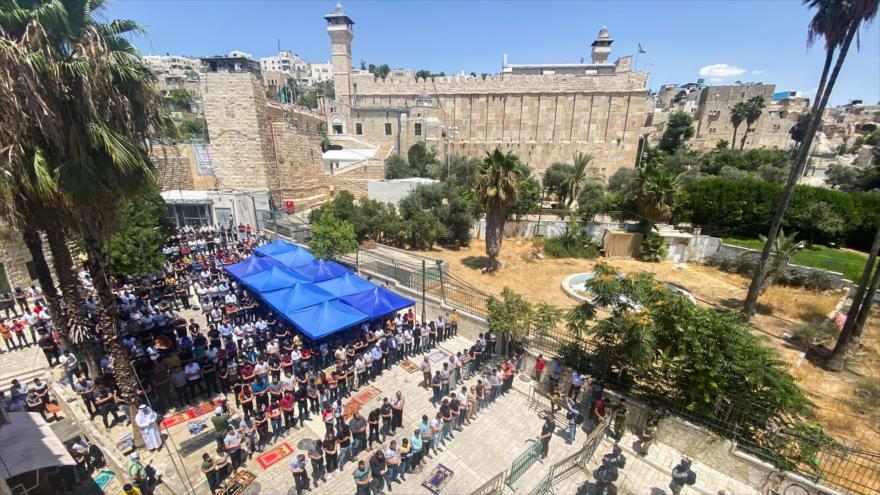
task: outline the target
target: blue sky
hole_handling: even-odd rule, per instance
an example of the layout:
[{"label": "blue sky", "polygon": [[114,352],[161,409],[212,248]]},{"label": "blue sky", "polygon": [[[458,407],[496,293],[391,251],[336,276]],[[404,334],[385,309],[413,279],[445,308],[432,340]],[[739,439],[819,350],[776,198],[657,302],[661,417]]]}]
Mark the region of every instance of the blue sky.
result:
[{"label": "blue sky", "polygon": [[[355,22],[353,61],[434,71],[490,73],[499,72],[503,53],[508,53],[511,63],[570,63],[589,58],[589,45],[600,27],[606,24],[614,41],[611,59],[634,53],[639,42],[647,52],[639,57],[639,67],[652,73],[648,84],[653,90],[666,83],[685,83],[702,77],[720,84],[741,80],[776,83],[777,90],[815,91],[823,59],[823,46],[805,47],[805,33],[811,14],[799,1],[744,0],[736,1],[672,1],[654,0],[603,2],[510,2],[344,1],[345,10]],[[322,16],[332,10],[336,2],[143,0],[112,0],[105,14],[109,18],[131,18],[146,26],[147,36],[136,41],[144,53],[194,55],[223,54],[235,49],[252,53],[256,58],[275,54],[279,37],[282,48],[297,52],[308,61],[319,62],[330,58],[330,46]],[[850,51],[832,97],[832,104],[842,104],[854,98],[873,104],[880,100],[880,29],[875,22],[861,33],[861,51]]]}]

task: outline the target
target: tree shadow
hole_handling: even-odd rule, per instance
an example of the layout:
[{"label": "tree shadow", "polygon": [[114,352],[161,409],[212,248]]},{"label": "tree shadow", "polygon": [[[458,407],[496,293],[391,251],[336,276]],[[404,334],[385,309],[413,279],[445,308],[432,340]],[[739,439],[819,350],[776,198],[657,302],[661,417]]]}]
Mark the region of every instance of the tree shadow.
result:
[{"label": "tree shadow", "polygon": [[[718,305],[731,310],[741,310],[743,305],[744,300],[734,297],[729,298],[718,300]],[[762,315],[767,316],[772,315],[772,310],[770,306],[759,302],[756,307],[756,313]]]},{"label": "tree shadow", "polygon": [[464,265],[470,268],[475,269],[481,270],[489,266],[489,258],[486,256],[470,256],[463,258],[460,262]]}]

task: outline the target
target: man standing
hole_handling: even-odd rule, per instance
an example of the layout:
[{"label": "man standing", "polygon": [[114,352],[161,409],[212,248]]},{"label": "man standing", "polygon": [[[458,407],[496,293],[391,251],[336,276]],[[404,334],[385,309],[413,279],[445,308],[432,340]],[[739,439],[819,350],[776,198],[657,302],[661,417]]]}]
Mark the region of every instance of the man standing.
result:
[{"label": "man standing", "polygon": [[163,442],[157,422],[157,415],[149,406],[141,404],[135,419],[136,424],[140,428],[145,447],[152,452],[162,447]]},{"label": "man standing", "polygon": [[44,354],[48,362],[50,367],[52,367],[59,363],[58,350],[58,345],[52,337],[50,332],[46,332],[37,342]]},{"label": "man standing", "polygon": [[387,465],[384,452],[379,448],[369,460],[372,479],[372,489],[374,494],[384,494],[383,490],[385,482],[385,475],[387,472]]},{"label": "man standing", "polygon": [[576,436],[577,426],[582,420],[582,416],[580,411],[577,407],[577,402],[568,396],[566,400],[568,410],[567,415],[569,430],[569,435],[567,441],[568,444],[573,444]]},{"label": "man standing", "polygon": [[423,375],[423,385],[426,389],[430,388],[431,384],[431,367],[430,362],[428,356],[424,356],[422,363],[420,365],[420,369]]},{"label": "man standing", "polygon": [[397,390],[391,404],[392,408],[391,433],[393,434],[397,428],[403,428],[403,421],[402,417],[405,401],[401,391]]},{"label": "man standing", "polygon": [[557,357],[551,362],[550,371],[550,377],[549,388],[551,391],[557,387],[563,370],[562,366]]},{"label": "man standing", "polygon": [[591,425],[590,430],[594,429],[600,425],[606,418],[607,414],[605,402],[601,395],[593,404],[591,410],[591,421],[595,424]]},{"label": "man standing", "polygon": [[535,372],[536,382],[540,384],[542,378],[542,374],[546,365],[546,361],[544,360],[543,355],[539,355],[536,362],[534,369]]},{"label": "man standing", "polygon": [[353,440],[351,450],[351,457],[355,458],[362,448],[366,447],[367,439],[367,422],[365,418],[360,415],[359,411],[355,411],[349,423],[349,426]]},{"label": "man standing", "polygon": [[153,481],[147,468],[140,461],[140,456],[138,452],[132,452],[129,456],[128,474],[135,486],[137,488],[145,495],[152,495],[152,489]]},{"label": "man standing", "polygon": [[343,421],[341,421],[336,432],[336,440],[339,452],[338,455],[339,471],[342,472],[345,463],[349,457],[351,444],[351,434],[349,426]]},{"label": "man standing", "polygon": [[694,485],[696,481],[696,473],[690,469],[692,464],[691,460],[687,458],[683,458],[679,465],[675,466],[672,471],[672,479],[669,486],[673,495],[680,495],[681,491],[685,485]]},{"label": "man standing", "polygon": [[628,414],[627,404],[625,399],[621,398],[614,413],[614,432],[616,440],[621,440],[624,433],[625,433],[627,424]]},{"label": "man standing", "polygon": [[214,411],[215,415],[211,419],[211,421],[215,431],[215,439],[218,445],[219,446],[223,446],[229,423],[230,415],[223,412],[223,408],[221,406],[217,406]]},{"label": "man standing", "polygon": [[353,476],[356,483],[356,495],[370,495],[370,486],[372,479],[370,470],[366,465],[364,461],[360,460],[357,467],[353,472]]},{"label": "man standing", "polygon": [[555,423],[552,415],[546,413],[545,417],[545,421],[542,427],[540,436],[536,439],[542,443],[541,459],[546,459],[549,449],[549,442],[555,430]]},{"label": "man standing", "polygon": [[304,454],[299,454],[294,458],[292,459],[290,465],[295,484],[296,491],[297,495],[302,495],[303,490],[310,490],[310,484],[306,469],[306,458]]},{"label": "man standing", "polygon": [[569,390],[567,396],[577,402],[582,384],[583,384],[584,375],[583,375],[576,370],[572,372]]},{"label": "man standing", "polygon": [[224,439],[224,447],[229,455],[232,465],[232,470],[234,471],[240,467],[246,466],[242,459],[241,450],[241,437],[237,431],[230,425],[227,429],[227,433]]}]

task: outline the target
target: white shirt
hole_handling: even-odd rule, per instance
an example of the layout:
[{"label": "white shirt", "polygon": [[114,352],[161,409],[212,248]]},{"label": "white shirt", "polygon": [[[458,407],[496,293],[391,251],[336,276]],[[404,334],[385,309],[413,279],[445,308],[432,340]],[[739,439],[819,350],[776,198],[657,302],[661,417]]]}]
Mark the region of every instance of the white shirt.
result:
[{"label": "white shirt", "polygon": [[185,372],[189,381],[194,381],[200,379],[200,367],[197,363],[193,362],[186,365],[184,369]]}]

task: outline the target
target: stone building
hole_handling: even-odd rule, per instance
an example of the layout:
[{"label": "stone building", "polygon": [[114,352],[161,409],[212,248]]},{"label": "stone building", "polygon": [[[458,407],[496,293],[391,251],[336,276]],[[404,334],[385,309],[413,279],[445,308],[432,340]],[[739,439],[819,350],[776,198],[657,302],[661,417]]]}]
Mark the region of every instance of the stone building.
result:
[{"label": "stone building", "polygon": [[598,175],[607,177],[621,167],[634,167],[640,137],[644,132],[649,109],[647,102],[647,72],[632,72],[631,57],[622,57],[612,64],[608,62],[612,41],[604,27],[592,46],[591,63],[515,65],[504,63],[500,74],[483,78],[463,75],[436,77],[429,80],[388,76],[385,80],[352,70],[352,45],[354,21],[339,6],[325,17],[332,50],[335,98],[321,101],[328,128],[333,134],[357,136],[404,155],[412,144],[420,141],[437,150],[441,157],[449,153],[479,158],[497,147],[515,153],[539,174],[554,162],[570,162],[574,153],[580,151],[593,154]]},{"label": "stone building", "polygon": [[[787,92],[774,94],[775,86],[771,84],[754,83],[719,86],[704,86],[701,81],[682,85],[664,85],[655,96],[655,105],[651,121],[649,141],[653,146],[658,144],[671,114],[675,112],[685,112],[693,115],[695,135],[686,142],[689,147],[700,150],[714,149],[719,140],[725,140],[733,147],[739,147],[745,137],[744,148],[774,148],[786,149],[795,144],[788,133],[801,114],[809,110],[809,99]],[[737,130],[734,144],[734,128],[731,118],[732,108],[739,102],[748,100],[755,96],[763,96],[766,106],[757,120],[748,131],[746,122],[742,122]]]}]

